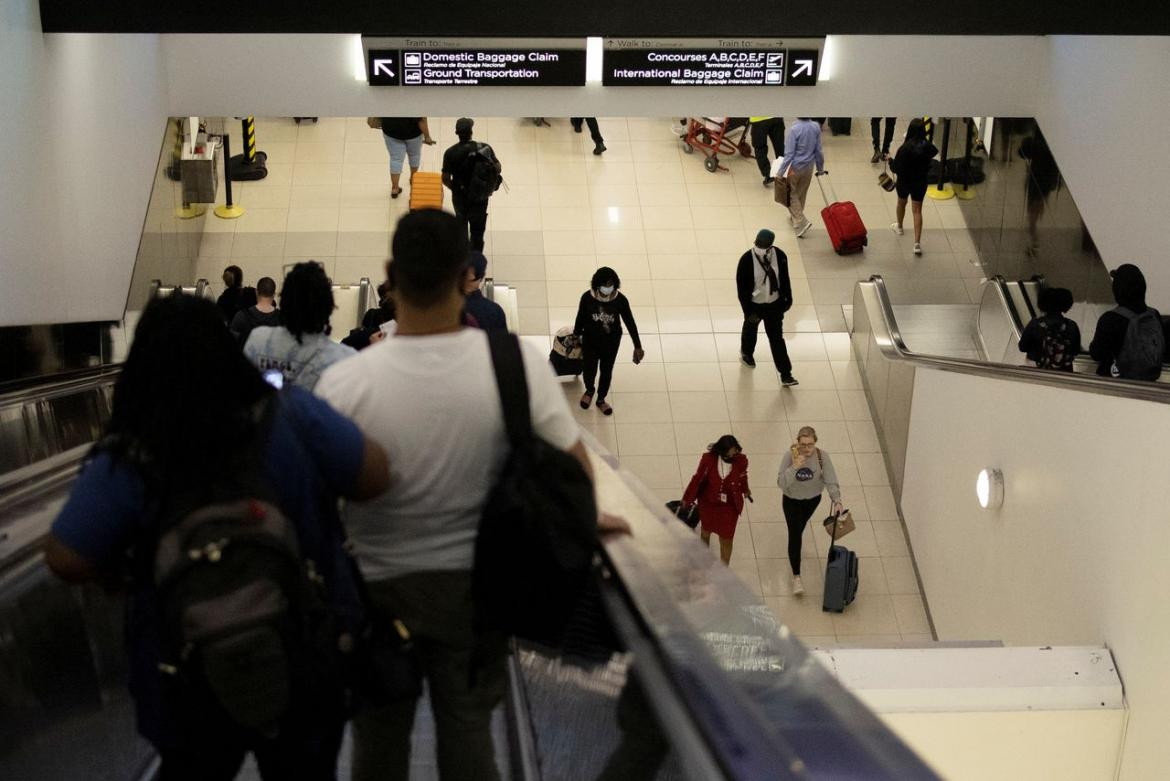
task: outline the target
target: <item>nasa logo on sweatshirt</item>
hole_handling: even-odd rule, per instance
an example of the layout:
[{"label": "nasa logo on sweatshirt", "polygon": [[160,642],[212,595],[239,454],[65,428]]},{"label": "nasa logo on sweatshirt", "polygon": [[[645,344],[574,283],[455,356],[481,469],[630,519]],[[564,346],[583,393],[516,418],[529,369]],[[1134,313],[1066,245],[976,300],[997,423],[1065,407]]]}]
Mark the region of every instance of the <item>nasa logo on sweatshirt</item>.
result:
[{"label": "nasa logo on sweatshirt", "polygon": [[802,467],[795,472],[795,476],[798,481],[806,481],[810,480],[814,477],[814,473],[812,469],[808,467]]}]

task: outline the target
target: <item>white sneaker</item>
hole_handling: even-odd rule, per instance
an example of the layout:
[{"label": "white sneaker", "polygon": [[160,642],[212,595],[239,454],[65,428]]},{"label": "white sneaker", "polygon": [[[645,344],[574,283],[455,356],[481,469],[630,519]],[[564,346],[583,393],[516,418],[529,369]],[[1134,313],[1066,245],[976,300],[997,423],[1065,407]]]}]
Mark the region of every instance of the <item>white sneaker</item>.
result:
[{"label": "white sneaker", "polygon": [[801,577],[797,575],[793,577],[792,588],[792,592],[794,596],[800,596],[804,594],[804,589]]},{"label": "white sneaker", "polygon": [[922,255],[922,250],[921,243],[915,243],[914,246],[913,251],[915,255]]},{"label": "white sneaker", "polygon": [[890,224],[890,228],[896,235],[900,236],[904,235],[904,230],[897,222]]},{"label": "white sneaker", "polygon": [[796,237],[803,237],[808,231],[812,226],[812,222],[806,218],[803,225],[796,229]]}]

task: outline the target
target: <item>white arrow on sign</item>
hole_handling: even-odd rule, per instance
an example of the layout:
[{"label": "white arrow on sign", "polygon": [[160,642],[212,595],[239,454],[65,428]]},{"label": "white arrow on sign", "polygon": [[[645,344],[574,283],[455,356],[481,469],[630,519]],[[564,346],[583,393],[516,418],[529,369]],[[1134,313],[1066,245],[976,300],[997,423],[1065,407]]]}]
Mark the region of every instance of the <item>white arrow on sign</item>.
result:
[{"label": "white arrow on sign", "polygon": [[373,62],[373,75],[384,75],[388,77],[393,78],[396,74],[389,68],[393,61],[388,59],[375,59]]},{"label": "white arrow on sign", "polygon": [[794,78],[803,74],[812,75],[813,60],[809,59],[798,59],[794,61],[797,66],[792,75]]}]

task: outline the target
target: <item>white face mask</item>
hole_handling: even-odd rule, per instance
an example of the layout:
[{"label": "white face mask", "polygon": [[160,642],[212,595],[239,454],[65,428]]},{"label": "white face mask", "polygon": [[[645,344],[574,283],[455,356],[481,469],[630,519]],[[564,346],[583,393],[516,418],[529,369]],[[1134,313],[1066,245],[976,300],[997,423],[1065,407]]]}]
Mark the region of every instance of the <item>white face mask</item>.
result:
[{"label": "white face mask", "polygon": [[597,291],[603,296],[608,297],[612,295],[615,290],[615,286],[600,286]]}]

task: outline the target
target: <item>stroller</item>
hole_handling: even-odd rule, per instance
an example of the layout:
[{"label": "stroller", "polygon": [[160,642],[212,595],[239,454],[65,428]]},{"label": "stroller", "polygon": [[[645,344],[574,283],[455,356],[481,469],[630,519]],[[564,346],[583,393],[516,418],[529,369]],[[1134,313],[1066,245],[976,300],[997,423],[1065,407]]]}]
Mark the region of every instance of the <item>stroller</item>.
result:
[{"label": "stroller", "polygon": [[571,326],[564,326],[556,332],[549,358],[556,374],[560,377],[578,376],[583,372],[583,366],[582,349],[579,337],[574,334]]},{"label": "stroller", "polygon": [[[702,150],[705,156],[704,166],[706,170],[713,173],[719,170],[728,171],[726,167],[720,164],[717,154],[733,155],[737,152],[747,159],[753,156],[753,148],[747,139],[750,127],[749,119],[745,117],[732,118],[728,117],[697,118],[691,117],[685,135],[682,139],[684,153],[691,154],[696,148]],[[737,139],[732,139],[733,131],[742,127]]]}]

